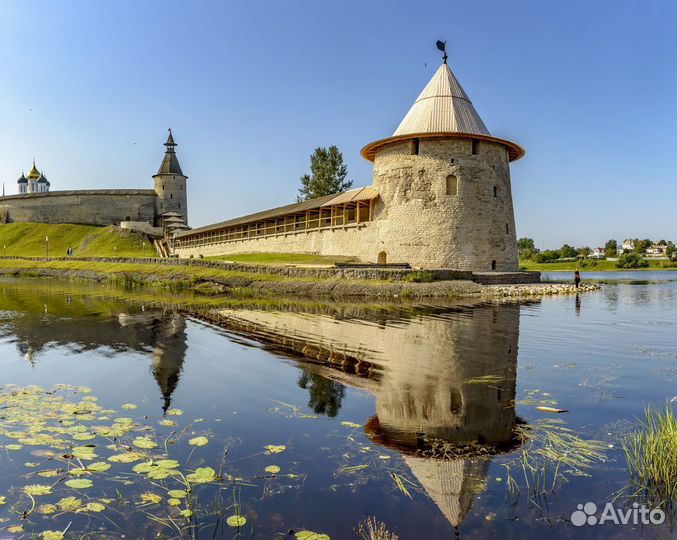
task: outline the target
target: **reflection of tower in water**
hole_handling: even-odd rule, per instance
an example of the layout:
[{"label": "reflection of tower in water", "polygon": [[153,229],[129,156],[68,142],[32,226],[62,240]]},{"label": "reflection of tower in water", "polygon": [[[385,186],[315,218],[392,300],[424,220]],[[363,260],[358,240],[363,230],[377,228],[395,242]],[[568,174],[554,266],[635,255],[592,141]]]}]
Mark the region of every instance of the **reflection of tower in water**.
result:
[{"label": "reflection of tower in water", "polygon": [[514,445],[516,369],[519,324],[519,305],[494,305],[477,307],[464,314],[426,321],[426,329],[415,348],[405,346],[406,339],[397,346],[403,353],[390,356],[388,368],[376,393],[376,416],[369,421],[365,428],[369,437],[376,442],[403,451],[406,464],[452,526],[458,527],[470,510],[474,497],[483,491],[490,462],[489,458],[479,456],[483,452],[493,453]]},{"label": "reflection of tower in water", "polygon": [[[297,351],[312,352],[314,361],[327,358],[327,363],[306,365],[303,370],[337,382],[366,390],[375,395],[376,414],[365,425],[366,434],[373,442],[401,452],[411,471],[451,525],[457,528],[469,512],[474,498],[484,490],[491,455],[514,446],[516,373],[519,326],[519,304],[484,304],[457,306],[438,310],[432,315],[382,321],[379,325],[359,320],[344,320],[339,323],[330,317],[306,317],[294,314],[255,312],[232,312],[228,314],[234,325],[259,334],[263,339]],[[357,365],[342,361],[338,351],[345,351],[361,360]]]},{"label": "reflection of tower in water", "polygon": [[172,395],[178,385],[187,349],[186,324],[185,318],[177,313],[153,310],[133,315],[121,314],[119,320],[121,325],[140,324],[147,326],[151,334],[148,344],[152,347],[151,356],[151,371],[160,388],[163,398],[163,412],[167,411],[171,404]]}]

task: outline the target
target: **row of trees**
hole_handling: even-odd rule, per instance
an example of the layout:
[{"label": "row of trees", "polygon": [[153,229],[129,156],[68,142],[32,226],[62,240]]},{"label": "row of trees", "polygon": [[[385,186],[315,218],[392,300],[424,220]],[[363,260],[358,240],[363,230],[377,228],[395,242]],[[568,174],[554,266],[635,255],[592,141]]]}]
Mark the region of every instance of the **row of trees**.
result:
[{"label": "row of trees", "polygon": [[[564,244],[561,248],[553,250],[540,250],[536,248],[533,239],[527,238],[520,238],[517,242],[520,260],[531,260],[538,263],[547,262],[564,259],[588,258],[592,252],[591,248],[587,246],[576,248],[568,244]],[[648,247],[655,243],[649,239],[640,240],[636,238],[633,250],[624,250],[623,254],[633,253],[639,256],[645,254]],[[604,248],[604,253],[607,258],[618,257],[618,245],[617,241],[612,239],[606,242]],[[666,254],[671,260],[675,252],[675,246],[672,242],[661,240],[657,244],[664,244],[668,246]]]}]

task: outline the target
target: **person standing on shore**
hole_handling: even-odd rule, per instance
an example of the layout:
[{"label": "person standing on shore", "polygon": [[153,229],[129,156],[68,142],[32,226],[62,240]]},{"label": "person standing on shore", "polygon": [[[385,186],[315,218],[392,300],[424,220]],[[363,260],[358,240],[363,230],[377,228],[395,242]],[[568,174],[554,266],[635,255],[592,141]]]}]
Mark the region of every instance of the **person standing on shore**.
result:
[{"label": "person standing on shore", "polygon": [[579,270],[578,267],[575,271],[574,276],[574,281],[576,289],[578,290],[581,279]]}]

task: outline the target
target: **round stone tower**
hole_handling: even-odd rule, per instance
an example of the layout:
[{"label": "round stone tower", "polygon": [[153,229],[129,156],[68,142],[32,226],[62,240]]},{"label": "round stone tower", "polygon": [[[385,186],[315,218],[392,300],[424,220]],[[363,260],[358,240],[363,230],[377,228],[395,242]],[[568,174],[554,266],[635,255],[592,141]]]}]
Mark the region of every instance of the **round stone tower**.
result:
[{"label": "round stone tower", "polygon": [[379,262],[408,262],[414,266],[428,268],[446,268],[477,271],[518,271],[518,259],[509,167],[509,162],[524,156],[524,150],[515,143],[492,136],[475,110],[471,102],[445,61],[434,75],[391,137],[373,142],[362,149],[362,156],[374,163],[373,184],[379,191],[379,201],[374,211],[374,217],[378,222],[378,249],[373,258]]},{"label": "round stone tower", "polygon": [[157,174],[153,176],[154,180],[154,189],[158,196],[158,216],[162,216],[168,213],[172,214],[178,214],[186,225],[188,221],[186,183],[187,177],[182,172],[175,150],[176,145],[170,128],[167,142],[163,144],[166,148],[165,155]]}]

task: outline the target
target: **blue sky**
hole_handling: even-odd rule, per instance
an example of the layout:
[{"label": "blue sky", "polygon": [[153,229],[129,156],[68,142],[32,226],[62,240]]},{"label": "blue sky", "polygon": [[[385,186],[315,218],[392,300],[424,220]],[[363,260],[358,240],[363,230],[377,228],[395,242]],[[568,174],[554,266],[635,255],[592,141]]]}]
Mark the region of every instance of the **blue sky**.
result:
[{"label": "blue sky", "polygon": [[56,189],[152,187],[152,177],[160,163],[167,128],[171,126],[179,145],[177,152],[188,179],[191,225],[197,226],[292,202],[314,147],[335,144],[341,149],[356,187],[371,183],[371,165],[358,155],[362,145],[390,135],[440,63],[434,40],[447,39],[450,65],[492,133],[515,141],[527,148],[527,156],[511,166],[518,236],[531,236],[541,248],[570,244],[597,246],[609,238],[642,237],[676,240],[677,204],[677,129],[677,5],[674,0],[544,1],[311,1],[183,2],[137,1],[95,2],[15,0],[0,3],[0,178],[9,194],[16,191],[16,179],[34,157]]}]

